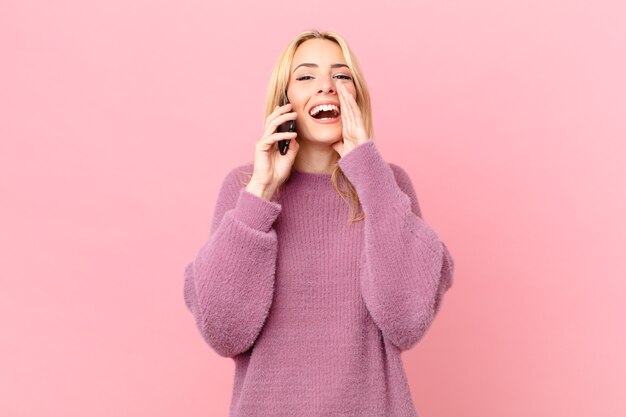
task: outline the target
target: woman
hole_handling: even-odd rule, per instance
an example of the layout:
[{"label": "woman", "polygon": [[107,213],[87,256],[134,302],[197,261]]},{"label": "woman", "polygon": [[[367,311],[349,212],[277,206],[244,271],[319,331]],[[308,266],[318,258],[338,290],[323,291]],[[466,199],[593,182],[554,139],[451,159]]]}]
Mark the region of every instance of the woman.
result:
[{"label": "woman", "polygon": [[[400,353],[414,346],[426,332],[441,305],[441,297],[452,286],[453,262],[448,250],[435,231],[422,220],[419,204],[408,174],[401,167],[383,160],[373,140],[369,94],[357,61],[344,39],[338,33],[311,30],[299,34],[288,46],[276,64],[270,83],[264,135],[255,145],[254,161],[235,168],[226,175],[218,196],[209,239],[184,271],[184,299],[204,339],[219,355],[233,358],[236,366],[230,416],[334,416],[385,417],[416,416]],[[294,119],[297,131],[276,133],[277,126]],[[290,139],[287,154],[280,154],[277,141]],[[290,104],[277,106],[284,91]]]}]

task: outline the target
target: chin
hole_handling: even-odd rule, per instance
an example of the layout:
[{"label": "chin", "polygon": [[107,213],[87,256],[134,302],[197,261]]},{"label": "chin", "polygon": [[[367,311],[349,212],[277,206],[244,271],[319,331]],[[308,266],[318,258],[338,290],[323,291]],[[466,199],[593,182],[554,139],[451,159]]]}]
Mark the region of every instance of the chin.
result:
[{"label": "chin", "polygon": [[310,141],[331,144],[341,140],[342,136],[342,130],[340,125],[338,128],[316,129],[310,132]]}]

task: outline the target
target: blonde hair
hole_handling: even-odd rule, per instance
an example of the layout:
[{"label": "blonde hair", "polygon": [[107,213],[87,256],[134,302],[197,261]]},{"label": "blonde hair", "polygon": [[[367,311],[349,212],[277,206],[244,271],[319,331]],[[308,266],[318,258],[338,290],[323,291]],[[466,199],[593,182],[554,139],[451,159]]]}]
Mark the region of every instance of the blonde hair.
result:
[{"label": "blonde hair", "polygon": [[[325,39],[336,43],[341,49],[345,60],[351,71],[356,90],[356,101],[361,112],[369,139],[373,137],[373,127],[371,113],[371,105],[369,91],[357,59],[343,37],[336,32],[332,31],[321,32],[314,29],[301,32],[291,41],[282,53],[276,63],[271,76],[267,92],[265,118],[271,114],[279,102],[284,91],[286,93],[290,75],[290,68],[297,48],[304,42],[311,39]],[[350,206],[351,210],[348,224],[364,219],[365,215],[362,211],[358,214],[359,200],[356,190],[347,178],[337,162],[332,169],[331,180],[334,189]],[[341,190],[338,185],[340,182],[346,185],[347,190]],[[246,173],[249,181],[253,173]],[[275,192],[279,193],[280,185]]]}]

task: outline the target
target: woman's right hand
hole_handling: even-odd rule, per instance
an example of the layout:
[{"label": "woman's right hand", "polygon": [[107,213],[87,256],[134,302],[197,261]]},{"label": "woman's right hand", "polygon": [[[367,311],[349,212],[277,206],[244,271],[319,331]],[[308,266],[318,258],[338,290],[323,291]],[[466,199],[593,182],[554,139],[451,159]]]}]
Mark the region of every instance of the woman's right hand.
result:
[{"label": "woman's right hand", "polygon": [[[285,181],[291,171],[299,146],[296,138],[297,132],[276,132],[277,127],[288,120],[295,120],[297,116],[297,112],[290,112],[291,108],[291,102],[281,106],[276,106],[273,112],[266,118],[264,137],[255,143],[254,166],[253,175],[247,187],[248,191],[253,192],[258,195],[262,194],[269,199],[277,187]],[[276,144],[280,140],[286,139],[292,139],[289,144],[289,149],[285,155],[281,155]]]}]

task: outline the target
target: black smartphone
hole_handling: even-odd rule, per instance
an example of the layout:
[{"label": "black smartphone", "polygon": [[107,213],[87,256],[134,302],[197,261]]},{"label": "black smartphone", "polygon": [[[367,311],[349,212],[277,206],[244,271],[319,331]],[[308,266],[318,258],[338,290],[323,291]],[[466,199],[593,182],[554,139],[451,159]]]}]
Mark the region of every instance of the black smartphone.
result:
[{"label": "black smartphone", "polygon": [[[289,120],[285,122],[277,127],[276,132],[296,132],[295,124],[295,120]],[[285,155],[287,153],[290,141],[290,139],[286,139],[284,140],[279,140],[278,145],[279,151],[281,155]],[[282,106],[289,103],[287,95],[283,93],[280,100],[279,105]]]}]

